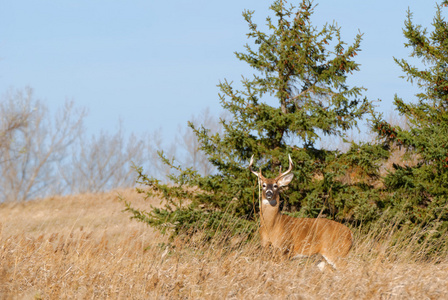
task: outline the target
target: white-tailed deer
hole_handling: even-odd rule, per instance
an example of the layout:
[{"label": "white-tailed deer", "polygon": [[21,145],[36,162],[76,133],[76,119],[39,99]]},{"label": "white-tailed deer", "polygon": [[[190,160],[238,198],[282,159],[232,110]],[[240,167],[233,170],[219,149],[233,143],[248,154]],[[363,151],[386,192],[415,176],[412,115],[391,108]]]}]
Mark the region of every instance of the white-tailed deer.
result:
[{"label": "white-tailed deer", "polygon": [[[352,246],[352,234],[349,228],[344,225],[334,221],[322,218],[296,218],[282,214],[279,209],[280,203],[280,198],[279,193],[281,188],[288,185],[293,178],[292,168],[293,164],[289,155],[289,168],[286,172],[282,173],[274,179],[265,178],[262,174],[260,169],[258,173],[252,169],[253,159],[252,155],[249,167],[250,171],[258,177],[259,183],[262,187],[262,200],[260,210],[260,216],[261,222],[259,231],[263,248],[270,244],[275,247],[280,249],[282,253],[286,254],[291,258],[305,257],[317,254],[322,255],[327,262],[335,268],[342,264],[341,258],[346,257]],[[323,261],[317,266],[322,270],[326,263]]]}]

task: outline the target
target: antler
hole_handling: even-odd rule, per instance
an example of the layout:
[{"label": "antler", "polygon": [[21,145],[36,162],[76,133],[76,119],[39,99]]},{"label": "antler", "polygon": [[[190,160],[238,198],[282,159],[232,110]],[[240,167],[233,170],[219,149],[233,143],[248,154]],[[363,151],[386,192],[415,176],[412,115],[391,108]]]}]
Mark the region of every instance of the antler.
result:
[{"label": "antler", "polygon": [[[287,171],[283,173],[281,173],[281,165],[280,168],[280,174],[276,179],[276,180],[286,175],[291,172],[293,167],[293,163],[291,158],[290,155],[288,155],[289,159],[289,167]],[[261,168],[260,167],[259,172],[254,171],[252,167],[253,163],[253,159],[254,155],[252,155],[249,166],[250,171],[254,174],[261,179],[261,178],[265,178],[264,177],[261,172]]]},{"label": "antler", "polygon": [[293,163],[291,158],[290,155],[288,155],[289,159],[289,167],[287,171],[283,173],[281,173],[281,167],[280,168],[280,172],[281,174],[276,178],[276,180],[286,175],[291,172],[293,167]]},{"label": "antler", "polygon": [[261,168],[260,168],[258,173],[252,169],[253,159],[254,155],[252,155],[249,166],[250,171],[254,174],[261,179],[262,177],[263,179],[263,175],[261,173]]}]

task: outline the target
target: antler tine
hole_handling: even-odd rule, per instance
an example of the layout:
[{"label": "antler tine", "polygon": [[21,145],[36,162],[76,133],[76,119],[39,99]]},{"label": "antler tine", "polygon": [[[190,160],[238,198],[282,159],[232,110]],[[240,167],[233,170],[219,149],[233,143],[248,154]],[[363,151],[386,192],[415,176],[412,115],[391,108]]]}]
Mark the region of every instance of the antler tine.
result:
[{"label": "antler tine", "polygon": [[291,172],[293,167],[293,163],[291,158],[290,155],[288,155],[289,159],[289,167],[287,171],[283,173],[280,174],[277,178],[283,177],[284,176]]},{"label": "antler tine", "polygon": [[251,172],[254,172],[252,168],[253,160],[254,155],[252,155],[250,161],[249,168]]},{"label": "antler tine", "polygon": [[258,175],[261,175],[261,168],[259,173],[255,172],[252,168],[253,160],[254,155],[252,155],[249,166],[250,171],[258,177],[261,177]]}]

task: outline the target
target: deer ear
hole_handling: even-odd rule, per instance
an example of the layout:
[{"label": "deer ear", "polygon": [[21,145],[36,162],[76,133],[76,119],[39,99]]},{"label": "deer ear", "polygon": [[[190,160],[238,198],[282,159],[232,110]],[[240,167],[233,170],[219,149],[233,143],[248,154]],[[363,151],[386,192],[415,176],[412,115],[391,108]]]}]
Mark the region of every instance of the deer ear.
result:
[{"label": "deer ear", "polygon": [[280,188],[281,187],[288,185],[292,180],[294,176],[293,172],[288,174],[279,179],[278,183]]}]

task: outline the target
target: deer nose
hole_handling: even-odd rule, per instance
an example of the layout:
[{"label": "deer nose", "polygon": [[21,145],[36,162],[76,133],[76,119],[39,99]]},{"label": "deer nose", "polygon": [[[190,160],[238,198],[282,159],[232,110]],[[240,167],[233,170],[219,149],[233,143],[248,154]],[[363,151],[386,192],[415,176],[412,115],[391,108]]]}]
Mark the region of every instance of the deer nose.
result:
[{"label": "deer nose", "polygon": [[271,199],[273,195],[273,191],[271,190],[267,190],[266,193],[266,197],[269,199]]}]

